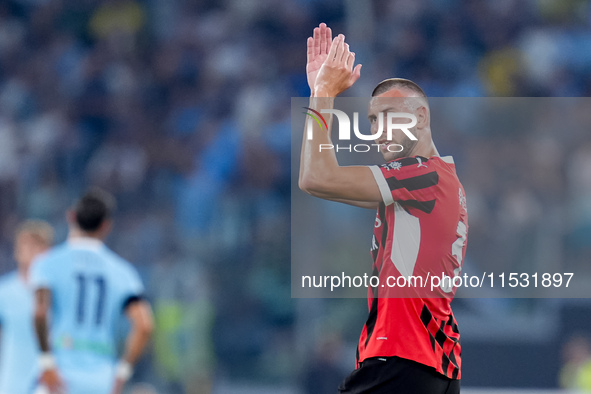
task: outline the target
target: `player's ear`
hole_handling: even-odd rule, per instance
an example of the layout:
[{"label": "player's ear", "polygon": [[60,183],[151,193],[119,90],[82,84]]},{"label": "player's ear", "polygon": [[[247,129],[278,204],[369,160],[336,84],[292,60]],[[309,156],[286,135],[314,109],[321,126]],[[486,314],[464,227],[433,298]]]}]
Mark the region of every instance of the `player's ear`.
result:
[{"label": "player's ear", "polygon": [[74,210],[72,209],[68,209],[66,212],[66,220],[68,224],[72,225],[76,224],[76,215]]},{"label": "player's ear", "polygon": [[419,129],[425,128],[429,126],[429,115],[428,110],[426,106],[422,106],[417,109],[416,113],[417,119],[417,123],[416,127]]},{"label": "player's ear", "polygon": [[113,222],[111,218],[109,218],[104,220],[100,227],[100,231],[103,235],[105,237],[109,234],[112,228],[113,224]]}]

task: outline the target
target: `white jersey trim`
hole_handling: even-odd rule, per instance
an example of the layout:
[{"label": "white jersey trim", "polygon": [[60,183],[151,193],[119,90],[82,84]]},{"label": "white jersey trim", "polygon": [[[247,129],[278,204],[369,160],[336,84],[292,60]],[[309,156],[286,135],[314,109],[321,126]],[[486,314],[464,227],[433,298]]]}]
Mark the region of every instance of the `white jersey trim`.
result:
[{"label": "white jersey trim", "polygon": [[384,176],[379,167],[374,165],[369,167],[372,173],[380,191],[383,201],[386,206],[393,204],[394,200],[390,189]]},{"label": "white jersey trim", "polygon": [[421,233],[420,222],[418,218],[408,213],[400,204],[396,203],[394,207],[395,218],[394,223],[392,247],[390,253],[390,257],[396,268],[402,276],[407,277],[413,275],[414,270],[417,260],[420,247]]},{"label": "white jersey trim", "polygon": [[104,243],[100,240],[95,238],[87,237],[75,237],[67,239],[67,243],[69,247],[79,249],[83,249],[95,251],[99,251],[104,247]]}]

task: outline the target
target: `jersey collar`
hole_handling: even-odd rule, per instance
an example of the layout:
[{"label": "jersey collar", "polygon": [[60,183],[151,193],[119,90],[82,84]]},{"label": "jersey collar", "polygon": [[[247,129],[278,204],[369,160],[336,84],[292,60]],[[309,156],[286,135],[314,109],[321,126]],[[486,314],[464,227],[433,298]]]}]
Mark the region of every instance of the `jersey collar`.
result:
[{"label": "jersey collar", "polygon": [[454,164],[454,160],[452,156],[444,156],[440,158],[442,159],[441,160],[449,164]]},{"label": "jersey collar", "polygon": [[70,247],[79,249],[92,250],[97,251],[103,248],[104,244],[101,240],[95,238],[85,237],[75,237],[67,239],[67,243]]}]

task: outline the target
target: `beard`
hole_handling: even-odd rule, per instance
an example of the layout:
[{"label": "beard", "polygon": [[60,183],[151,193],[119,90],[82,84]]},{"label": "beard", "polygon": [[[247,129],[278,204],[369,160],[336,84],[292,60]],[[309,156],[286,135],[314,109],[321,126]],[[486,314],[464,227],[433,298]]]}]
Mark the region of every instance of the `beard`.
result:
[{"label": "beard", "polygon": [[418,140],[405,139],[402,143],[397,143],[397,145],[402,146],[402,150],[398,152],[393,152],[387,151],[383,153],[383,156],[386,161],[390,161],[395,160],[406,157],[410,157],[412,154],[414,149],[418,142]]}]

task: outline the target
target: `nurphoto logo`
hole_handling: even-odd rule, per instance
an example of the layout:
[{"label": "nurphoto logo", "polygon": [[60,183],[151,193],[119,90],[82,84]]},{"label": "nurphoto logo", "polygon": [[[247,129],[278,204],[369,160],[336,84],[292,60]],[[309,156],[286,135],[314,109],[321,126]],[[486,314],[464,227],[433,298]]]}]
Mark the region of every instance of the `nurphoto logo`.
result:
[{"label": "nurphoto logo", "polygon": [[[378,114],[377,119],[378,123],[377,130],[374,134],[364,134],[359,131],[359,112],[353,112],[353,132],[357,138],[363,141],[375,141],[381,137],[385,128],[387,140],[392,142],[393,130],[399,130],[403,132],[405,136],[411,140],[415,141],[418,139],[410,131],[417,123],[417,119],[414,114],[402,112],[387,112],[385,117],[382,112]],[[322,109],[320,112],[308,107],[302,107],[310,112],[303,112],[308,116],[308,120],[306,124],[306,133],[308,141],[313,138],[313,121],[315,121],[322,130],[328,130],[328,123],[322,114],[331,114],[335,116],[338,121],[339,132],[338,137],[339,141],[351,141],[351,122],[349,117],[344,111],[333,109]],[[379,152],[380,144],[374,143],[372,144],[319,144],[319,151],[333,149],[337,151],[344,150],[351,152],[369,152],[373,146]],[[402,144],[387,144],[387,150],[390,152],[401,152],[403,148]],[[386,125],[384,128],[384,117],[386,120]],[[399,122],[406,119],[406,122]]]}]

